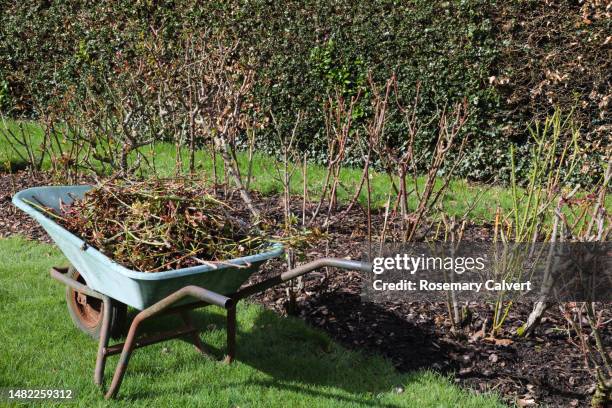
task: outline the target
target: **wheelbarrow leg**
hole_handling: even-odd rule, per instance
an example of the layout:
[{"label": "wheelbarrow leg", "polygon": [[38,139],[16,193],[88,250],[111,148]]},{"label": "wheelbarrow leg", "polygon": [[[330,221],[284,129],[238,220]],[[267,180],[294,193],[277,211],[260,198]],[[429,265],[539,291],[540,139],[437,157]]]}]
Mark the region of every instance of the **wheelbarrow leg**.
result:
[{"label": "wheelbarrow leg", "polygon": [[105,365],[107,356],[106,353],[106,349],[108,346],[110,335],[110,325],[111,321],[110,317],[111,305],[111,299],[104,295],[103,300],[103,310],[102,325],[100,333],[95,370],[94,373],[94,383],[98,386],[102,387],[103,385]]},{"label": "wheelbarrow leg", "polygon": [[[206,350],[200,338],[199,332],[195,331],[191,334],[191,337],[193,344],[199,353],[206,354]],[[192,321],[191,316],[188,311],[182,311],[180,314],[185,324],[188,329],[193,329],[194,327]]]},{"label": "wheelbarrow leg", "polygon": [[236,305],[234,305],[227,309],[227,354],[224,359],[225,363],[229,364],[233,361],[235,357],[236,347]]},{"label": "wheelbarrow leg", "polygon": [[126,371],[133,349],[136,338],[138,328],[142,320],[143,320],[141,311],[134,319],[131,325],[125,342],[123,346],[119,361],[115,370],[111,384],[105,396],[105,399],[111,399],[115,397],[121,385],[123,377]]},{"label": "wheelbarrow leg", "polygon": [[[213,304],[226,309],[230,309],[233,305],[232,299],[200,287],[190,285],[184,287],[138,313],[134,318],[130,327],[124,344],[121,353],[111,384],[105,396],[106,399],[114,398],[117,394],[120,387],[129,362],[132,351],[136,348],[177,337],[177,331],[172,334],[163,336],[152,341],[150,338],[148,341],[142,340],[137,342],[136,337],[139,326],[143,321],[164,311],[183,298],[190,296],[208,304]],[[179,332],[178,336],[188,334]]]}]

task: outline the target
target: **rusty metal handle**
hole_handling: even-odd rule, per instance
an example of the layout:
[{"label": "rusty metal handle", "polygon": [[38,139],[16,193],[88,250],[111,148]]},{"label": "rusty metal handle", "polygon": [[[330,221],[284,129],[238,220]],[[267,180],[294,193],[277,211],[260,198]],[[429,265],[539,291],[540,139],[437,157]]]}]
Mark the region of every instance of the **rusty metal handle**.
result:
[{"label": "rusty metal handle", "polygon": [[338,258],[322,258],[297,267],[284,273],[256,284],[251,285],[239,291],[232,296],[237,301],[252,295],[263,291],[271,287],[295,278],[324,267],[333,267],[341,269],[367,272],[371,271],[371,264],[363,262]]},{"label": "rusty metal handle", "polygon": [[182,288],[140,312],[140,314],[144,314],[149,317],[169,307],[183,298],[190,296],[208,304],[215,305],[227,309],[233,307],[234,303],[232,299],[223,295],[195,285],[190,285]]},{"label": "rusty metal handle", "polygon": [[297,267],[289,271],[283,273],[279,276],[283,282],[298,277],[307,273],[323,267],[333,267],[348,270],[355,270],[365,272],[369,272],[371,269],[371,264],[363,262],[338,258],[322,258]]},{"label": "rusty metal handle", "polygon": [[93,290],[87,286],[67,276],[66,277],[67,269],[63,268],[51,267],[50,274],[52,278],[84,294],[98,299],[103,300],[106,296],[100,293]]}]

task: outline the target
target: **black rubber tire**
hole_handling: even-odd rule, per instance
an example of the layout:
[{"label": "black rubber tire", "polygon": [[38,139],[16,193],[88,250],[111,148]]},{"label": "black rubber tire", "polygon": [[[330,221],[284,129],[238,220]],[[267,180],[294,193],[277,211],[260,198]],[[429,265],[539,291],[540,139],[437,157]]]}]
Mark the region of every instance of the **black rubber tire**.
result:
[{"label": "black rubber tire", "polygon": [[[84,295],[68,286],[66,288],[66,301],[69,314],[75,326],[80,330],[95,339],[99,339],[102,325],[102,318],[104,311],[103,302],[98,299]],[[127,316],[127,306],[120,302],[111,299],[110,316],[110,329],[111,337],[116,338],[120,337],[124,335]],[[68,277],[74,279],[83,284],[88,285],[84,279],[74,267],[70,266],[67,273]]]}]

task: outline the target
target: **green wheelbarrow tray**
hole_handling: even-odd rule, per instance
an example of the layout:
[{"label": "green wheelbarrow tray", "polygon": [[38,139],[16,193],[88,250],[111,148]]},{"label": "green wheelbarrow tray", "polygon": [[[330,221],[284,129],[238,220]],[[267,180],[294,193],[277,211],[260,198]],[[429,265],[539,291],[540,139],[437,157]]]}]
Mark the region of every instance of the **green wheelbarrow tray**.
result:
[{"label": "green wheelbarrow tray", "polygon": [[[111,384],[105,394],[107,399],[116,397],[120,387],[132,353],[135,349],[180,337],[188,337],[199,352],[204,353],[205,349],[199,336],[200,329],[195,328],[188,312],[197,308],[215,305],[226,310],[227,322],[227,354],[224,361],[229,363],[234,359],[236,348],[236,305],[242,299],[320,268],[329,267],[367,272],[371,271],[371,264],[346,259],[324,258],[313,261],[246,287],[241,287],[248,279],[266,261],[284,254],[281,244],[271,244],[268,250],[255,255],[229,260],[217,268],[206,265],[154,273],[139,272],[125,268],[62,227],[28,202],[59,210],[60,202],[66,204],[83,197],[92,186],[59,186],[37,187],[21,191],[13,197],[13,203],[40,223],[72,264],[71,268],[51,268],[51,277],[67,285],[66,297],[68,309],[77,327],[99,340],[94,376],[94,383],[103,388],[106,361],[109,356],[120,354]],[[178,314],[184,324],[178,328],[151,335],[139,335],[139,327],[143,321],[163,314]],[[111,335],[124,335],[122,327],[116,332],[117,320],[126,315],[126,304],[141,311],[132,320],[123,343],[108,345]]]},{"label": "green wheelbarrow tray", "polygon": [[267,251],[245,257],[229,260],[217,267],[204,265],[153,273],[142,272],[131,270],[117,263],[96,249],[87,245],[84,241],[61,226],[52,219],[32,206],[28,202],[39,204],[53,209],[59,212],[60,199],[63,204],[71,203],[75,199],[80,199],[92,186],[54,186],[30,188],[17,193],[13,198],[13,203],[32,217],[42,226],[87,283],[90,288],[137,309],[142,310],[187,285],[200,286],[217,293],[226,295],[234,293],[265,261],[283,255],[282,244],[271,244]]}]

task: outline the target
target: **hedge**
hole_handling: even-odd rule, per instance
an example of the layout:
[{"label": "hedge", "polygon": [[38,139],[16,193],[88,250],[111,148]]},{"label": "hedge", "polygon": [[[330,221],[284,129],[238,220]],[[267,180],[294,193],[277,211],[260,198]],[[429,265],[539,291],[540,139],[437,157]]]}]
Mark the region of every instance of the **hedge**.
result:
[{"label": "hedge", "polygon": [[[421,84],[421,115],[429,117],[439,108],[467,98],[472,112],[463,136],[470,136],[469,158],[459,175],[480,180],[507,180],[510,144],[515,144],[518,152],[525,151],[528,143],[526,122],[548,115],[557,105],[565,112],[574,111],[585,138],[584,178],[600,173],[603,157],[609,150],[610,119],[608,113],[610,81],[610,19],[602,5],[592,1],[581,5],[562,0],[551,6],[543,2],[514,0],[503,2],[479,0],[415,1],[369,0],[206,1],[184,0],[112,1],[28,0],[2,3],[3,24],[0,28],[0,109],[11,114],[34,116],[70,88],[78,88],[84,75],[112,75],[117,54],[136,55],[152,42],[161,43],[168,59],[181,56],[180,39],[191,33],[205,32],[224,41],[239,41],[238,56],[256,69],[255,99],[264,111],[272,111],[280,125],[288,132],[298,111],[304,112],[299,148],[313,160],[325,161],[322,107],[327,94],[336,90],[348,95],[365,92],[358,119],[366,120],[368,112],[366,77],[369,71],[380,84],[394,72],[400,83],[398,99],[405,102],[413,99],[417,82]],[[387,131],[400,147],[406,132],[397,113],[393,113]],[[417,141],[419,151],[428,152],[436,132],[433,125],[423,130]],[[276,152],[274,133],[269,128],[258,136],[259,149]],[[360,151],[354,150],[347,160],[348,164],[360,164]]]}]

